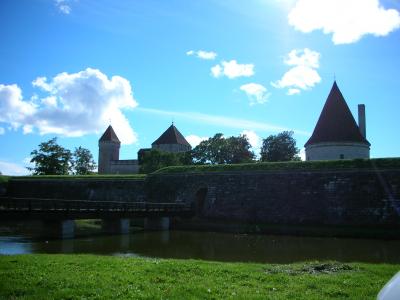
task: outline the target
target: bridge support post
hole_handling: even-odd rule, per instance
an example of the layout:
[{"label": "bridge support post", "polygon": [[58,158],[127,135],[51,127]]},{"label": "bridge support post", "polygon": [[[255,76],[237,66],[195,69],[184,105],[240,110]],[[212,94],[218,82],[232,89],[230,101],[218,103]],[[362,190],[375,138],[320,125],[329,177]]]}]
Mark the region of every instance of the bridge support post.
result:
[{"label": "bridge support post", "polygon": [[75,234],[75,224],[74,220],[47,220],[43,221],[42,225],[45,231],[45,234],[49,235],[49,237],[53,237],[65,239],[69,239],[74,238]]},{"label": "bridge support post", "polygon": [[122,218],[124,219],[103,219],[103,230],[107,232],[108,233],[114,233],[127,234],[129,233],[130,225],[130,219]]},{"label": "bridge support post", "polygon": [[145,218],[144,227],[145,230],[169,230],[170,224],[170,218],[168,217],[158,217],[154,218]]}]

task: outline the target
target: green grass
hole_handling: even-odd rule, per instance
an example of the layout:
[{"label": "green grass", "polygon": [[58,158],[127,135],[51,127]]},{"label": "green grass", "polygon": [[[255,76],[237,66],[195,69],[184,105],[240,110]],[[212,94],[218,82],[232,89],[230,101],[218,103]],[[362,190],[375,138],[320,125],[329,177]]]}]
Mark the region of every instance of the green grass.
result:
[{"label": "green grass", "polygon": [[369,169],[371,168],[386,169],[400,168],[400,158],[380,158],[378,159],[363,159],[347,160],[325,161],[302,161],[280,162],[265,162],[241,164],[213,165],[198,165],[176,166],[163,168],[154,172],[153,174],[184,173],[213,172],[245,171],[260,171],[267,170],[281,171],[304,170],[304,171],[311,170],[338,169]]},{"label": "green grass", "polygon": [[10,176],[0,175],[0,184],[6,184],[9,180],[11,178]]},{"label": "green grass", "polygon": [[128,174],[130,175],[124,174],[111,174],[101,175],[95,174],[97,175],[43,175],[21,176],[14,176],[9,178],[12,180],[39,180],[43,179],[46,180],[50,179],[69,180],[120,180],[141,179],[145,179],[147,174]]},{"label": "green grass", "polygon": [[354,299],[375,299],[378,292],[384,285],[399,269],[400,265],[369,264],[325,262],[301,263],[286,265],[273,265],[246,263],[225,263],[189,260],[129,258],[87,255],[24,255],[20,256],[0,256],[0,299],[7,299],[335,299],[339,298]]}]

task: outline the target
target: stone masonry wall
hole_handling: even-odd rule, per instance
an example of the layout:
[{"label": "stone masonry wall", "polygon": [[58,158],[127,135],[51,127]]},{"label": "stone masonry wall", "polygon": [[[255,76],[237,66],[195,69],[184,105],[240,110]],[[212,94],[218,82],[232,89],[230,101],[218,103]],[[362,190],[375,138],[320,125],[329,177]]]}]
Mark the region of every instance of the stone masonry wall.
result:
[{"label": "stone masonry wall", "polygon": [[[400,170],[363,170],[333,171],[301,171],[279,172],[275,171],[222,173],[184,174],[174,174],[152,175],[148,177],[145,187],[148,200],[158,202],[173,201],[191,203],[196,210],[204,217],[214,219],[274,224],[347,225],[400,225]],[[206,193],[202,200],[202,191]]]},{"label": "stone masonry wall", "polygon": [[221,172],[149,175],[146,180],[130,179],[84,180],[14,179],[9,182],[7,194],[13,197],[106,201],[123,201],[184,202],[190,204],[199,216],[210,219],[245,222],[249,223],[315,225],[339,225],[400,226],[400,169],[384,170],[372,170],[283,171]]},{"label": "stone masonry wall", "polygon": [[9,182],[8,191],[8,195],[12,197],[29,198],[61,199],[76,200],[111,201],[136,202],[144,201],[144,180],[138,179],[115,179],[95,180],[91,179],[87,180],[81,179],[74,180],[70,179],[66,180],[54,179],[56,180],[46,179],[41,179],[37,180],[31,179],[26,180],[20,179],[14,179]]}]

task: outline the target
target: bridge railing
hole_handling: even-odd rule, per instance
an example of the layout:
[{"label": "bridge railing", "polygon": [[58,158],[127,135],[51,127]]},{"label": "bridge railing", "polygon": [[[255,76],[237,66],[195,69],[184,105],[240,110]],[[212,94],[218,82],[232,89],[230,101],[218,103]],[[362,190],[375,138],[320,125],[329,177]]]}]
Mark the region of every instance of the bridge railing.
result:
[{"label": "bridge railing", "polygon": [[0,211],[25,211],[29,212],[40,211],[50,211],[54,212],[58,211],[63,212],[67,211],[84,212],[94,212],[98,211],[107,212],[177,212],[190,211],[191,207],[182,203],[162,203],[140,202],[101,201],[77,200],[52,199],[30,198],[0,197]]}]

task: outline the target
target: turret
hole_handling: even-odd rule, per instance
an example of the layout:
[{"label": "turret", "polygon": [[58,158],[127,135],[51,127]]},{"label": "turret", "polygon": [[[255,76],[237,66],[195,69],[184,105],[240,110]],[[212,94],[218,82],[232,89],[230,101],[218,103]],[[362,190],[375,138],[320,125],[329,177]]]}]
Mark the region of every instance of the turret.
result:
[{"label": "turret", "polygon": [[110,174],[111,172],[110,168],[111,162],[115,160],[119,160],[119,156],[120,142],[111,125],[110,125],[99,140],[99,148],[98,171],[99,174]]},{"label": "turret", "polygon": [[173,153],[182,152],[186,152],[191,150],[191,146],[184,137],[174,125],[173,123],[157,140],[152,143],[152,149],[157,149],[166,152],[175,152]]}]

